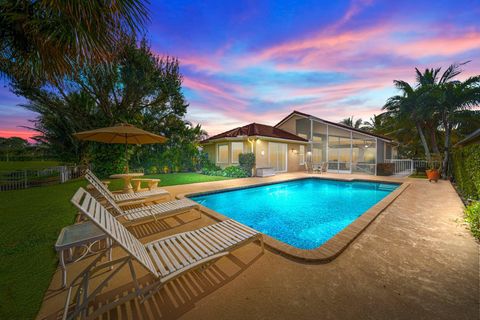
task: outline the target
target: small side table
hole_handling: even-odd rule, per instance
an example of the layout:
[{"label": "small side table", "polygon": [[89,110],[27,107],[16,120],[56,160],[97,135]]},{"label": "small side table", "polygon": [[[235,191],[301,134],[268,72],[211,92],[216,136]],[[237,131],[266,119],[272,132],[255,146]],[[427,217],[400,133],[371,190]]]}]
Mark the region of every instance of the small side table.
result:
[{"label": "small side table", "polygon": [[67,251],[69,259],[73,260],[73,248],[78,247],[83,247],[84,251],[78,258],[70,262],[76,262],[82,259],[90,253],[97,253],[99,252],[92,249],[95,244],[102,240],[106,241],[107,248],[104,250],[108,250],[108,258],[110,262],[112,258],[112,244],[111,240],[103,231],[90,221],[82,223],[74,224],[63,228],[60,233],[55,246],[56,251],[59,255],[60,265],[62,269],[62,287],[66,287],[67,275],[65,256],[65,251]]}]

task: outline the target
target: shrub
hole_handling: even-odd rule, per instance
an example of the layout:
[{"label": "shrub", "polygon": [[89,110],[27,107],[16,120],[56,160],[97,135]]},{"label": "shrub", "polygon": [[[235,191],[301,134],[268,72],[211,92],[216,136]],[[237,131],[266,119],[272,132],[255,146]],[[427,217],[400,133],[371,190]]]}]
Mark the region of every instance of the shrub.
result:
[{"label": "shrub", "polygon": [[149,169],[149,174],[157,174],[158,172],[158,168],[155,166],[151,166]]},{"label": "shrub", "polygon": [[124,145],[115,145],[109,144],[95,143],[91,145],[91,149],[93,169],[95,173],[101,178],[107,177],[111,175],[125,172],[125,167],[127,163],[124,154]]},{"label": "shrub", "polygon": [[236,178],[241,178],[248,177],[247,172],[242,168],[238,166],[231,166],[224,169],[223,170],[217,167],[219,169],[213,168],[215,169],[211,169],[205,168],[201,170],[202,174],[213,176],[220,176]]},{"label": "shrub", "polygon": [[480,168],[480,144],[475,144],[454,150],[453,159],[454,177],[457,185],[463,195],[470,198],[476,199],[480,199],[480,170],[477,168]]},{"label": "shrub", "polygon": [[479,239],[480,241],[480,203],[479,201],[475,201],[465,208],[465,221],[469,224],[470,228],[470,230],[475,238]]},{"label": "shrub", "polygon": [[199,157],[199,162],[200,170],[202,171],[204,171],[202,170],[217,171],[222,169],[216,165],[208,158],[208,154],[206,153],[201,153]]},{"label": "shrub", "polygon": [[222,175],[226,177],[241,178],[247,177],[249,176],[246,171],[242,168],[238,166],[232,166],[225,168]]},{"label": "shrub", "polygon": [[252,175],[253,168],[255,165],[255,157],[254,153],[241,153],[239,156],[239,164],[241,168],[243,168],[246,173],[250,176]]},{"label": "shrub", "polygon": [[216,176],[221,176],[223,175],[223,171],[221,169],[215,170],[217,169],[213,169],[203,168],[201,171],[201,173],[205,175]]}]

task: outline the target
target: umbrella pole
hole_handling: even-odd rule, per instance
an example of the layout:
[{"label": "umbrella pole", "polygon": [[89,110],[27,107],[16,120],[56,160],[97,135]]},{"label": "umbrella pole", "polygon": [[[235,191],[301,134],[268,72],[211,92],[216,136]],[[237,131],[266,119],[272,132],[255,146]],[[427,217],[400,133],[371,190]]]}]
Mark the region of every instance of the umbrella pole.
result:
[{"label": "umbrella pole", "polygon": [[127,153],[128,153],[127,146],[128,148],[127,140],[127,136],[125,133],[125,151],[126,167],[126,173],[129,173],[129,167]]}]

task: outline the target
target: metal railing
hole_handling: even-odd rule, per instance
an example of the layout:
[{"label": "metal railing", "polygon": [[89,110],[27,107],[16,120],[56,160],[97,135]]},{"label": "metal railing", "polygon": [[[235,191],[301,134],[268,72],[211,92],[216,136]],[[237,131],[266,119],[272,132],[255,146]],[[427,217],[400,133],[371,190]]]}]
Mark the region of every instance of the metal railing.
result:
[{"label": "metal railing", "polygon": [[85,171],[89,166],[58,166],[43,169],[29,170],[31,169],[11,171],[0,171],[0,191],[5,191],[22,189],[55,184],[64,183],[72,179],[78,178],[83,176]]},{"label": "metal railing", "polygon": [[[392,163],[395,165],[394,170],[394,175],[408,175],[412,174],[418,170],[424,170],[428,167],[429,163],[427,160],[419,159],[386,159],[385,162],[388,163]],[[435,166],[439,166],[440,164],[439,160],[430,162]]]}]

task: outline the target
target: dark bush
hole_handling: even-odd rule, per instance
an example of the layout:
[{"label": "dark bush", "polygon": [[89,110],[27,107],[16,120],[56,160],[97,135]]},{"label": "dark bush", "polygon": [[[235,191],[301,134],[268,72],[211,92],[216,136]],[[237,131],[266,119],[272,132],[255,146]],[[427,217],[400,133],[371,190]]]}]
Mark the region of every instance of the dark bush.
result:
[{"label": "dark bush", "polygon": [[208,158],[208,154],[203,152],[202,151],[199,155],[198,160],[198,166],[199,166],[198,170],[205,171],[203,170],[212,171],[217,171],[222,169],[216,165]]},{"label": "dark bush", "polygon": [[388,176],[393,175],[395,167],[395,164],[391,163],[378,163],[377,166],[377,175],[382,176]]},{"label": "dark bush", "polygon": [[111,175],[125,172],[125,168],[127,163],[124,155],[125,146],[121,145],[106,144],[98,143],[92,143],[91,148],[93,171],[101,178],[105,178]]},{"label": "dark bush", "polygon": [[239,156],[239,164],[241,168],[243,168],[246,173],[250,176],[252,175],[252,172],[255,165],[255,157],[254,153],[241,153]]},{"label": "dark bush", "polygon": [[475,199],[480,199],[480,144],[475,144],[457,149],[453,153],[453,164],[455,181],[460,191],[465,197]]}]

